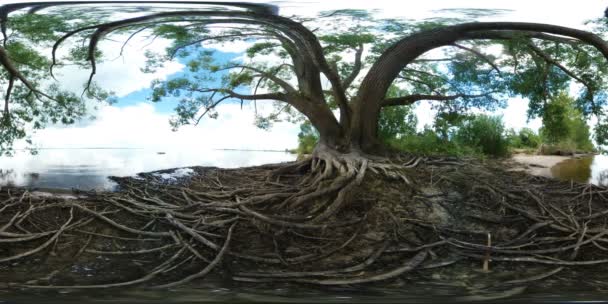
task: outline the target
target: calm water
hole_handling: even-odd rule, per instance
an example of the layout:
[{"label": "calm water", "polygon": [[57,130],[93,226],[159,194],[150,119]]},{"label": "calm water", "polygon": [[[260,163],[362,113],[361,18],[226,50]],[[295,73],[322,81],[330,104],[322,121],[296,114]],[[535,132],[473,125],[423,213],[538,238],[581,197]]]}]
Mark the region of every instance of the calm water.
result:
[{"label": "calm water", "polygon": [[110,189],[115,185],[106,177],[111,176],[127,176],[139,173],[171,168],[194,166],[213,166],[227,168],[231,168],[289,161],[295,160],[295,155],[283,152],[240,151],[230,150],[182,150],[176,151],[168,150],[161,154],[157,151],[144,149],[43,149],[36,156],[24,151],[19,153],[12,157],[0,157],[0,186],[9,184],[17,186],[68,189],[75,188],[83,190],[98,189]]},{"label": "calm water", "polygon": [[596,155],[594,156],[584,157],[573,159],[569,159],[559,163],[551,168],[551,173],[556,177],[565,180],[573,180],[579,182],[608,186],[608,155]]}]

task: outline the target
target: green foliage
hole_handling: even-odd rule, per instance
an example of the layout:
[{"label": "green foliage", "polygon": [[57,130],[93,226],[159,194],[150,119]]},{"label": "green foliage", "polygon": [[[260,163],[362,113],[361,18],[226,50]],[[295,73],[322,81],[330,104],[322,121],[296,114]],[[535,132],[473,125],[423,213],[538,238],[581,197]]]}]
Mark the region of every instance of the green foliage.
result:
[{"label": "green foliage", "polygon": [[258,55],[267,55],[274,51],[279,45],[280,44],[269,42],[260,42],[262,43],[257,43],[250,47],[246,50],[246,53],[248,57],[252,58]]},{"label": "green foliage", "polygon": [[529,128],[522,128],[518,133],[511,129],[507,131],[507,137],[510,147],[514,148],[523,149],[535,149],[539,147],[542,142],[541,137],[536,132]]},{"label": "green foliage", "polygon": [[393,138],[387,141],[393,148],[411,153],[427,155],[441,155],[462,156],[471,155],[483,157],[484,156],[501,157],[508,156],[509,152],[509,141],[505,133],[504,126],[501,117],[496,117],[484,115],[444,115],[437,117],[434,129],[427,126],[422,132],[410,134],[400,138]]},{"label": "green foliage", "polygon": [[541,129],[541,133],[545,141],[550,144],[554,144],[567,139],[570,135],[570,116],[571,100],[566,94],[561,94],[556,98],[551,100],[544,108],[542,120],[543,120],[543,128]]},{"label": "green foliage", "polygon": [[306,121],[300,125],[300,131],[298,135],[298,147],[296,150],[298,154],[310,154],[314,149],[319,139],[319,134],[314,128],[310,122]]},{"label": "green foliage", "polygon": [[423,131],[416,134],[409,135],[398,139],[395,138],[388,141],[389,146],[400,151],[403,151],[415,154],[426,155],[460,156],[471,155],[479,155],[478,151],[469,147],[461,145],[454,141],[443,138],[431,128],[426,127]]},{"label": "green foliage", "polygon": [[[383,110],[379,131],[380,138],[392,148],[399,150],[417,154],[430,155],[443,155],[462,156],[469,155],[503,157],[509,155],[509,144],[501,117],[495,117],[483,115],[442,115],[437,118],[435,128],[426,127],[422,132],[416,132],[417,120],[410,107],[390,107]],[[299,154],[311,153],[320,137],[308,121],[300,125],[301,130],[298,135],[299,145],[297,150]]]},{"label": "green foliage", "polygon": [[461,145],[470,147],[477,150],[486,155],[497,157],[503,157],[509,155],[509,150],[508,141],[505,135],[505,131],[504,124],[501,116],[495,116],[479,115],[471,119],[464,122],[459,128],[455,134],[455,141]]},{"label": "green foliage", "polygon": [[[17,30],[14,34],[25,40],[28,40],[34,43],[47,43],[58,38],[58,33],[67,31],[70,28],[66,21],[65,17],[59,15],[45,14],[20,14],[11,16],[8,20],[7,25],[8,28]],[[11,37],[15,39],[19,37]]]},{"label": "green foliage", "polygon": [[590,139],[591,139],[589,126],[586,123],[580,116],[579,119],[573,119],[571,123],[571,138],[575,143],[578,150],[589,151],[594,151],[594,146]]},{"label": "green foliage", "polygon": [[[6,24],[7,36],[2,45],[14,66],[28,81],[35,90],[28,87],[19,79],[15,79],[9,96],[7,92],[9,74],[4,68],[0,69],[0,77],[2,84],[4,106],[0,116],[0,155],[13,154],[13,144],[17,141],[22,140],[28,145],[32,145],[31,135],[37,130],[52,124],[72,124],[88,114],[86,103],[87,99],[111,103],[114,99],[114,94],[110,91],[104,89],[92,82],[86,92],[77,94],[61,87],[57,82],[53,82],[49,72],[51,59],[45,49],[51,47],[57,39],[67,32],[84,25],[81,20],[70,14],[65,15],[55,14],[29,14],[21,12],[12,14]],[[56,59],[56,65],[72,64],[89,66],[90,62],[87,58],[87,50],[78,43],[67,46],[66,56]],[[101,59],[101,52],[97,49],[95,53]]]},{"label": "green foliage", "polygon": [[398,107],[389,107],[381,109],[378,128],[378,135],[380,140],[387,141],[392,139],[399,138],[415,134],[418,120],[415,114],[410,106],[400,106]]},{"label": "green foliage", "polygon": [[[423,153],[481,153],[498,156],[505,154],[504,127],[498,118],[469,115],[471,109],[493,110],[504,105],[509,96],[529,99],[529,117],[543,117],[543,138],[552,143],[572,142],[578,147],[592,148],[584,118],[593,114],[601,116],[608,99],[608,66],[600,53],[592,47],[555,37],[549,42],[521,34],[510,39],[460,41],[437,50],[438,60],[428,53],[410,63],[399,74],[385,97],[394,97],[412,94],[459,97],[434,103],[433,108],[439,112],[433,128],[416,134],[416,120],[409,106],[382,109],[378,128],[381,139],[394,145]],[[189,76],[153,81],[151,101],[177,100],[176,113],[171,122],[174,128],[187,124],[196,124],[204,116],[217,117],[215,106],[230,99],[232,92],[286,93],[328,105],[332,110],[337,107],[333,94],[318,71],[302,69],[305,65],[318,63],[316,58],[308,62],[303,55],[318,41],[298,42],[296,33],[282,33],[281,29],[289,30],[289,26],[275,27],[252,18],[236,18],[238,25],[226,23],[219,10],[210,14],[217,17],[173,16],[114,28],[100,38],[109,39],[138,36],[167,39],[170,45],[160,53],[145,51],[147,63],[142,71],[152,73],[175,58],[185,63]],[[146,7],[124,7],[118,16],[110,6],[100,6],[95,9],[81,7],[74,9],[49,8],[40,13],[13,12],[8,19],[8,39],[2,44],[18,70],[23,72],[34,86],[47,93],[51,98],[34,94],[18,81],[9,99],[10,110],[0,114],[3,123],[0,152],[10,149],[13,141],[27,137],[27,127],[40,128],[52,123],[73,123],[86,113],[85,99],[48,84],[51,58],[38,50],[52,47],[57,38],[70,31],[89,25],[119,20],[129,14],[141,16]],[[329,65],[348,86],[343,93],[352,102],[362,77],[355,77],[357,71],[363,71],[396,41],[416,32],[504,13],[500,10],[468,9],[439,10],[438,17],[421,21],[376,19],[372,11],[347,9],[321,13],[317,18],[301,21],[316,36]],[[85,30],[74,34],[59,50],[60,58],[55,59],[57,67],[72,65],[90,69],[92,65],[87,43],[96,30]],[[221,62],[202,44],[231,42],[235,40],[251,42],[243,62]],[[274,112],[256,118],[256,126],[267,129],[277,120],[301,121],[305,119],[291,106],[276,101]],[[517,133],[509,132],[509,140],[513,146],[531,147],[538,145],[538,137],[528,129]],[[303,125],[300,139],[304,150],[309,150],[318,137],[310,123]],[[599,119],[595,131],[598,143],[608,143],[608,120]],[[83,97],[104,101],[112,100],[112,94],[94,86]],[[573,82],[579,83],[575,101],[559,93],[574,88]],[[599,33],[608,33],[608,23],[599,19],[594,30]],[[105,59],[97,48],[94,52],[98,68]],[[499,46],[503,52],[488,51],[489,46]],[[0,79],[8,79],[8,73],[0,68]],[[276,56],[281,60],[266,60],[266,55]],[[364,58],[355,64],[360,55]]]},{"label": "green foliage", "polygon": [[565,93],[561,93],[546,104],[543,114],[543,126],[540,132],[544,142],[550,145],[559,146],[573,150],[577,150],[592,151],[594,147],[590,139],[590,130],[584,119],[582,113],[575,106],[575,100]]}]

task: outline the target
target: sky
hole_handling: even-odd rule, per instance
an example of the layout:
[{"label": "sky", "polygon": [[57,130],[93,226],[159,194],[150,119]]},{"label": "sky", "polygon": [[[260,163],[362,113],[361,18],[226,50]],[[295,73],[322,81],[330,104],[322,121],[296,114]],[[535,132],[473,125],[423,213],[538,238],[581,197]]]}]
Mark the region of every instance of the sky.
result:
[{"label": "sky", "polygon": [[[122,56],[116,56],[116,60],[100,63],[94,80],[101,85],[116,92],[119,101],[115,104],[97,107],[93,113],[96,119],[87,119],[70,126],[53,126],[37,132],[33,137],[35,145],[42,148],[118,147],[161,149],[169,147],[175,149],[231,148],[244,149],[283,149],[296,147],[299,126],[288,122],[275,123],[269,131],[257,129],[254,125],[254,108],[249,104],[224,103],[218,107],[218,119],[203,119],[199,126],[184,126],[176,132],[172,132],[169,122],[175,103],[175,99],[159,103],[151,103],[147,99],[150,94],[149,84],[154,79],[169,79],[183,75],[185,69],[184,62],[174,61],[152,74],[142,73],[139,69],[144,66],[146,60],[142,53],[142,45],[149,43],[143,38],[130,41]],[[581,28],[584,21],[602,16],[606,2],[591,0],[527,1],[519,0],[503,1],[481,0],[444,0],[402,1],[388,0],[362,1],[356,0],[334,1],[288,1],[270,2],[280,6],[279,14],[287,16],[295,14],[313,16],[319,11],[346,8],[376,10],[376,14],[383,17],[410,18],[426,18],[436,16],[437,10],[459,8],[477,8],[506,9],[511,11],[492,19],[502,21],[521,21],[550,23]],[[526,121],[527,101],[515,98],[508,101],[508,107],[493,114],[503,115],[506,127],[518,129],[523,127],[540,128],[540,120]],[[248,43],[237,42],[224,45],[205,46],[215,51],[215,58],[221,61],[233,59],[241,60]],[[87,74],[69,67],[61,70],[59,80],[76,90],[80,88]],[[419,120],[419,127],[431,123],[434,115],[428,103],[420,103],[415,110]],[[169,42],[159,39],[147,47],[159,51],[165,48]],[[118,51],[119,43],[106,40],[101,48]],[[258,111],[270,111],[271,104],[258,104]]]}]

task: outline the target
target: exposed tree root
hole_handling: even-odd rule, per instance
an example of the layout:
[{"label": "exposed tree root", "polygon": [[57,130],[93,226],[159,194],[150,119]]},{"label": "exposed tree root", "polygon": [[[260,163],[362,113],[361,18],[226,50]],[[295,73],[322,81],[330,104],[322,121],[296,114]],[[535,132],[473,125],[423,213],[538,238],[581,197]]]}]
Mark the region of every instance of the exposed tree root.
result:
[{"label": "exposed tree root", "polygon": [[0,281],[20,288],[107,288],[137,285],[166,288],[188,283],[213,273],[235,281],[248,282],[289,282],[322,285],[362,284],[407,277],[464,263],[480,270],[483,261],[492,265],[510,264],[537,265],[538,270],[527,277],[507,280],[501,285],[522,285],[563,273],[570,267],[608,263],[607,189],[591,185],[564,183],[503,170],[499,163],[447,158],[425,158],[405,155],[385,158],[357,153],[341,154],[319,148],[312,159],[298,162],[238,169],[196,168],[196,175],[176,183],[169,183],[150,173],[142,174],[137,178],[115,178],[122,190],[114,193],[81,192],[76,199],[37,196],[23,189],[4,188],[0,193]]}]

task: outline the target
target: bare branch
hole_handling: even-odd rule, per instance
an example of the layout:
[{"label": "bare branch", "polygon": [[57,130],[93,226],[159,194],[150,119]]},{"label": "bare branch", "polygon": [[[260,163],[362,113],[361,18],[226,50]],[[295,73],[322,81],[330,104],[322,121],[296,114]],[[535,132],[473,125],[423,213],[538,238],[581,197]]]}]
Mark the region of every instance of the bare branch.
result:
[{"label": "bare branch", "polygon": [[226,100],[230,98],[237,98],[243,100],[274,100],[287,102],[288,100],[285,94],[281,93],[269,93],[263,94],[249,95],[237,93],[231,90],[219,89],[202,89],[198,90],[193,90],[202,93],[213,93],[212,97],[217,93],[227,94],[222,97],[212,104],[212,105],[205,107],[205,111],[201,114],[199,116],[194,123],[194,125],[198,125],[203,117],[210,111],[214,109],[221,103]]},{"label": "bare branch", "polygon": [[362,67],[362,55],[364,48],[364,46],[361,42],[355,52],[355,60],[352,69],[351,73],[344,79],[343,83],[343,87],[346,91],[349,88],[352,83],[356,78],[360,72]]},{"label": "bare branch", "polygon": [[7,90],[5,94],[4,115],[5,114],[6,119],[8,119],[9,111],[9,104],[10,98],[14,83],[14,78],[16,78],[12,75],[10,75],[8,81],[9,81],[8,84]]},{"label": "bare branch", "polygon": [[578,76],[573,72],[553,58],[551,57],[542,50],[530,42],[527,46],[537,55],[542,58],[545,62],[558,68],[566,74],[577,81],[585,86],[591,93],[593,90],[590,84]]},{"label": "bare branch", "polygon": [[471,98],[475,98],[486,97],[497,92],[488,92],[488,93],[473,95],[466,94],[446,95],[435,95],[419,94],[415,94],[399,97],[385,99],[382,103],[382,107],[391,106],[410,105],[418,101],[424,100],[437,101],[446,101],[455,100],[461,98],[466,99]]},{"label": "bare branch", "polygon": [[494,63],[492,59],[491,59],[486,55],[472,48],[467,47],[456,43],[451,44],[456,47],[467,51],[470,52],[489,64],[500,76],[501,72],[498,66]]},{"label": "bare branch", "polygon": [[122,45],[121,48],[119,56],[122,56],[125,47],[132,38],[141,32],[151,27],[152,25],[148,26],[146,26],[132,33],[125,41]]},{"label": "bare branch", "polygon": [[421,70],[407,68],[403,70],[405,71],[403,72],[412,72],[422,74],[429,76],[448,82],[449,80],[442,76],[429,72]]},{"label": "bare branch", "polygon": [[268,100],[287,101],[286,95],[282,93],[267,93],[252,95],[242,94],[229,90],[223,90],[224,93],[228,94],[229,97],[242,99],[245,100]]},{"label": "bare branch", "polygon": [[434,85],[431,84],[418,79],[400,75],[396,78],[417,83],[427,87],[430,91],[434,92],[437,94],[441,94]]}]

